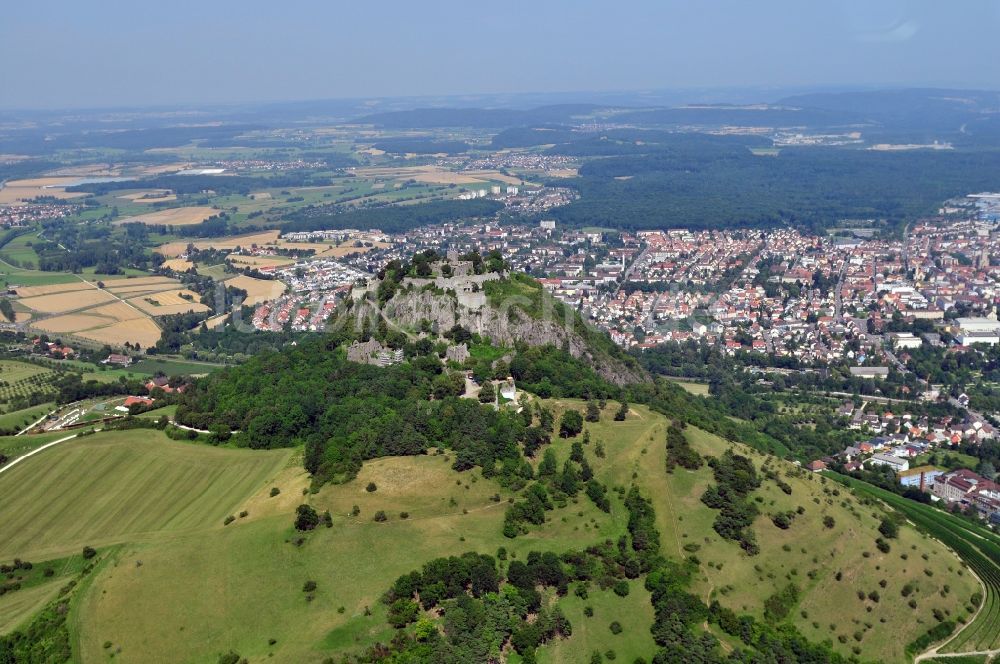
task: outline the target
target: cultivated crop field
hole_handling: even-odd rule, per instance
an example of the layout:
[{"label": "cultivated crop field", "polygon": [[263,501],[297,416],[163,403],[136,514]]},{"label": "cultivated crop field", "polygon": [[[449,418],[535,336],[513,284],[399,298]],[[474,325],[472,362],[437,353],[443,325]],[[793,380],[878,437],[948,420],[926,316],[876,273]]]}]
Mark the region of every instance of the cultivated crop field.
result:
[{"label": "cultivated crop field", "polygon": [[289,458],[289,450],[258,452],[224,449],[172,441],[159,431],[143,430],[104,432],[72,440],[35,455],[0,475],[0,492],[6,497],[0,506],[0,561],[16,557],[38,560],[78,551],[85,545],[100,546],[114,543],[221,526],[222,519],[279,472]]},{"label": "cultivated crop field", "polygon": [[286,266],[294,263],[294,259],[283,256],[262,256],[252,255],[230,254],[226,259],[241,268],[247,266],[256,268],[282,266]]},{"label": "cultivated crop field", "polygon": [[34,314],[31,323],[33,328],[51,335],[68,335],[111,346],[123,346],[126,342],[144,347],[152,346],[160,339],[161,331],[152,317],[191,311],[201,312],[209,310],[196,293],[179,287],[180,282],[170,277],[147,277],[123,278],[99,282],[78,280],[74,283],[23,287],[16,290],[20,298],[16,301],[19,307],[27,308]]},{"label": "cultivated crop field", "polygon": [[283,282],[276,280],[267,280],[241,275],[225,281],[226,285],[247,291],[246,305],[254,305],[271,300],[275,299],[285,292],[286,286]]},{"label": "cultivated crop field", "polygon": [[158,247],[156,251],[168,258],[178,257],[186,252],[189,244],[200,250],[206,249],[229,250],[255,245],[264,245],[272,243],[278,239],[280,232],[275,230],[265,232],[240,236],[232,236],[199,240],[193,242],[179,241],[166,243]]},{"label": "cultivated crop field", "polygon": [[55,372],[47,368],[28,363],[11,360],[0,360],[0,402],[6,403],[17,397],[27,397],[33,394],[50,392],[54,391],[49,384],[50,380],[56,376]]},{"label": "cultivated crop field", "polygon": [[182,226],[198,224],[220,212],[214,208],[203,206],[172,208],[125,218],[115,221],[116,226],[131,223],[142,223],[148,225]]},{"label": "cultivated crop field", "polygon": [[72,193],[64,191],[66,187],[80,179],[76,177],[44,177],[20,180],[14,180],[4,183],[0,189],[0,205],[14,205],[23,204],[24,200],[30,199],[42,196],[50,196],[62,199],[69,199],[86,195],[81,193]]}]

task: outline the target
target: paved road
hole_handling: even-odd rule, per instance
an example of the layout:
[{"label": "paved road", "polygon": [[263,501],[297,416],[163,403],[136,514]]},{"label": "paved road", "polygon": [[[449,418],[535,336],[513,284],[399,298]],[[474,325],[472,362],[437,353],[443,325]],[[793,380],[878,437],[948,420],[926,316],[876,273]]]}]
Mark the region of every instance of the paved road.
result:
[{"label": "paved road", "polygon": [[0,468],[0,473],[5,472],[15,465],[27,458],[32,456],[46,449],[77,437],[77,434],[73,434],[66,437],[45,444],[36,449],[29,452],[11,461]]},{"label": "paved road", "polygon": [[843,281],[845,276],[848,263],[847,257],[845,257],[842,263],[835,289],[835,320],[841,321],[842,315],[842,294],[841,296]]}]

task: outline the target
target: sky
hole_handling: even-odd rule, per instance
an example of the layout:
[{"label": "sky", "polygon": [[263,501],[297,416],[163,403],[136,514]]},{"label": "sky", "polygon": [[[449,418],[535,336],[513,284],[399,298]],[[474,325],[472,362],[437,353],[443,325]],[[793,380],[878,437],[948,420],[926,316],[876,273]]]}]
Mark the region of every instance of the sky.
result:
[{"label": "sky", "polygon": [[1000,0],[507,0],[501,3],[434,0],[348,2],[341,0],[96,0],[13,0],[5,7],[0,27],[0,108],[69,108],[525,92],[618,91],[742,87],[924,86],[1000,89],[1000,73],[995,46],[1000,30]]}]

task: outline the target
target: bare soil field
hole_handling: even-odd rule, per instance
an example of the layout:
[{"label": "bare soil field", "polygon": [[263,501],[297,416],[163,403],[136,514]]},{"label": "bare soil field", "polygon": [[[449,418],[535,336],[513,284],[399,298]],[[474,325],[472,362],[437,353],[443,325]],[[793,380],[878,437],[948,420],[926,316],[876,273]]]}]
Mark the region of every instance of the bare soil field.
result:
[{"label": "bare soil field", "polygon": [[20,180],[13,180],[6,183],[0,189],[0,205],[19,205],[24,204],[25,199],[30,199],[41,196],[50,196],[61,199],[70,199],[86,195],[82,193],[73,193],[67,192],[62,188],[78,180],[80,178],[66,177],[44,177]]},{"label": "bare soil field", "polygon": [[78,336],[98,342],[115,346],[122,346],[127,342],[134,343],[138,342],[144,348],[154,345],[160,338],[161,332],[159,328],[150,318],[138,318],[132,320],[122,321],[108,326],[75,333]]},{"label": "bare soil field", "polygon": [[21,304],[37,312],[44,313],[61,313],[84,308],[113,300],[114,296],[108,293],[92,288],[83,290],[76,290],[69,292],[44,295],[20,300]]},{"label": "bare soil field", "polygon": [[273,243],[279,238],[280,231],[274,230],[265,232],[247,235],[217,238],[209,238],[191,243],[182,241],[166,243],[157,248],[157,252],[169,258],[175,258],[184,254],[189,244],[193,244],[198,249],[232,250],[238,247],[248,247],[254,245],[263,245]]},{"label": "bare soil field", "polygon": [[283,293],[286,287],[285,283],[275,280],[267,280],[257,279],[249,276],[241,275],[229,280],[224,283],[228,286],[245,290],[248,294],[245,305],[254,305],[271,300],[275,299]]},{"label": "bare soil field", "polygon": [[202,206],[190,207],[172,208],[149,213],[117,220],[114,224],[119,225],[130,223],[140,223],[151,225],[181,226],[198,224],[220,212],[214,208]]}]

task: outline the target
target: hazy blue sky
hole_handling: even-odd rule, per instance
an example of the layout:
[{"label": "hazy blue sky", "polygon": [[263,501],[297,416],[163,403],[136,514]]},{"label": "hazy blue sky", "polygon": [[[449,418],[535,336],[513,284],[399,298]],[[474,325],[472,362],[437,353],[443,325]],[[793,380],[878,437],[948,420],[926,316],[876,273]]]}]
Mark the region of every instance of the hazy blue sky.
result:
[{"label": "hazy blue sky", "polygon": [[1000,0],[542,0],[487,3],[450,0],[355,2],[304,0],[126,0],[14,0],[6,5],[0,25],[0,107],[64,107],[499,92],[658,89],[680,87],[865,85],[878,84],[1000,88],[996,43],[1000,28]]}]

